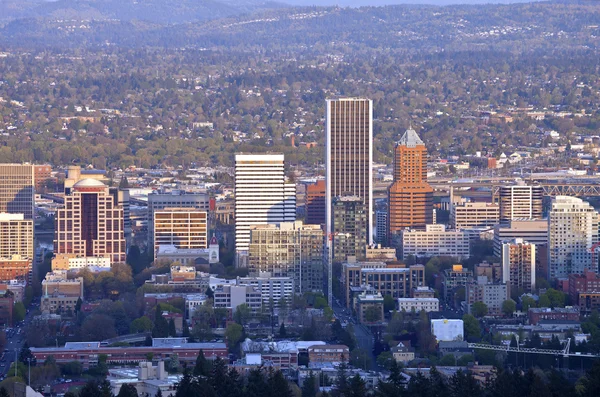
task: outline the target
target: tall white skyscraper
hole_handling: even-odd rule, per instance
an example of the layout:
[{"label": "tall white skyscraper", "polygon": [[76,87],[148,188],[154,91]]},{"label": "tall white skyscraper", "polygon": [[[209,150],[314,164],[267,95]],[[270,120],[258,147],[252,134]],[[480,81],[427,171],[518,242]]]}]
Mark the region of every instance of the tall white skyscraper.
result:
[{"label": "tall white skyscraper", "polygon": [[373,244],[373,214],[372,183],[373,175],[372,166],[373,156],[372,101],[368,99],[354,98],[343,98],[339,99],[327,99],[326,104],[326,232],[332,234],[332,205],[334,198],[342,196],[356,196],[362,199],[368,211],[367,220],[367,239],[369,244]]},{"label": "tall white skyscraper", "polygon": [[557,278],[567,278],[571,273],[582,274],[586,268],[597,272],[598,265],[593,263],[591,249],[594,244],[598,242],[599,215],[590,204],[578,198],[566,196],[557,196],[552,202],[548,218],[548,230],[549,234],[548,253],[549,264],[548,269],[548,276],[550,280]]},{"label": "tall white skyscraper", "polygon": [[295,185],[286,183],[284,165],[284,154],[236,154],[235,159],[235,225],[236,247],[236,258],[238,266],[246,266],[246,261],[250,240],[250,226],[255,225],[276,224],[284,222],[294,222],[296,218],[296,196]]}]

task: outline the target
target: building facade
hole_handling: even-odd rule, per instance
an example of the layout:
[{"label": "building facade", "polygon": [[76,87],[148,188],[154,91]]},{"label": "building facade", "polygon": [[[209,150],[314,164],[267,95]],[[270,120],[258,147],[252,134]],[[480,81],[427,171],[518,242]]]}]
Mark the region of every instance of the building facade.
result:
[{"label": "building facade", "polygon": [[488,315],[498,316],[502,314],[502,305],[509,297],[507,285],[503,283],[494,283],[488,282],[487,277],[481,276],[474,281],[467,284],[466,289],[466,298],[469,315],[474,302],[482,302],[488,307]]},{"label": "building facade", "polygon": [[510,287],[509,295],[512,290],[518,291],[520,296],[523,293],[531,293],[535,292],[536,278],[536,249],[534,244],[531,244],[521,239],[516,239],[511,242],[507,242],[503,244],[502,255],[502,281]]},{"label": "building facade", "polygon": [[468,228],[489,227],[495,226],[499,221],[499,208],[498,204],[478,202],[467,202],[463,203],[452,205],[450,216],[450,223],[455,230]]},{"label": "building facade", "polygon": [[314,183],[306,186],[305,203],[305,223],[308,224],[325,225],[326,215],[326,206],[325,202],[326,190],[326,184],[325,180],[319,180]]},{"label": "building facade", "polygon": [[541,219],[543,215],[543,186],[515,185],[513,186],[501,186],[499,192],[500,222],[504,224],[516,219]]},{"label": "building facade", "polygon": [[34,220],[34,197],[35,189],[34,166],[29,164],[0,164],[0,212],[15,214],[23,214],[26,220]]},{"label": "building facade", "polygon": [[347,261],[349,257],[353,257],[357,260],[364,260],[366,256],[366,250],[368,242],[368,212],[367,207],[359,196],[344,196],[335,198],[332,205],[333,217],[333,231],[329,238],[333,243],[333,261],[339,263]]},{"label": "building facade", "polygon": [[304,225],[301,221],[264,225],[255,225],[250,228],[250,241],[248,255],[248,265],[249,275],[259,277],[288,277],[294,280],[294,284],[297,293],[322,291],[323,287],[324,258],[323,253],[324,234],[319,225]]},{"label": "building facade", "polygon": [[435,312],[439,311],[439,299],[435,298],[400,298],[397,300],[398,304],[398,310],[403,311],[410,312],[414,310],[416,312],[424,311],[429,312]]},{"label": "building facade", "polygon": [[406,228],[423,228],[427,225],[433,223],[433,189],[427,182],[427,150],[423,142],[413,129],[408,129],[401,138],[395,149],[394,158],[394,181],[388,191],[388,238]]},{"label": "building facade", "polygon": [[154,234],[155,260],[156,258],[157,247],[164,246],[174,246],[178,249],[208,249],[208,220],[206,211],[197,210],[186,208],[167,208],[162,210],[158,210],[154,212]]},{"label": "building facade", "polygon": [[567,278],[571,273],[581,274],[586,270],[597,270],[598,263],[592,264],[592,248],[599,240],[599,215],[590,204],[578,198],[566,196],[557,196],[552,202],[548,220],[548,279]]},{"label": "building facade", "polygon": [[283,301],[289,304],[293,301],[294,291],[294,279],[289,277],[242,277],[238,279],[238,285],[245,285],[250,286],[261,292],[263,307],[268,308],[278,308]]},{"label": "building facade", "polygon": [[92,179],[83,179],[75,184],[70,194],[65,195],[64,207],[56,211],[54,250],[55,254],[71,254],[90,257],[95,256],[103,257],[109,256],[112,262],[126,262],[126,245],[124,231],[123,209],[118,204],[110,193],[108,187],[98,180]]},{"label": "building facade", "polygon": [[184,208],[207,212],[209,211],[209,196],[205,193],[189,193],[184,191],[176,190],[169,193],[162,193],[154,192],[148,195],[148,248],[154,248],[154,214],[159,211],[169,208]]},{"label": "building facade", "polygon": [[270,224],[276,224],[284,222],[294,222],[296,218],[296,202],[295,185],[286,183],[283,154],[235,154],[235,241],[238,266],[246,266],[246,260],[250,243],[251,226]]},{"label": "building facade", "polygon": [[33,220],[29,219],[25,219],[23,214],[18,214],[0,213],[0,258],[11,258],[15,255],[32,260],[34,256],[34,227]]},{"label": "building facade", "polygon": [[404,259],[411,255],[417,257],[422,257],[445,256],[454,257],[460,259],[470,257],[470,240],[468,234],[459,230],[446,230],[445,225],[439,224],[433,225],[426,225],[426,230],[420,230],[406,229],[401,231],[401,244],[402,258]]}]

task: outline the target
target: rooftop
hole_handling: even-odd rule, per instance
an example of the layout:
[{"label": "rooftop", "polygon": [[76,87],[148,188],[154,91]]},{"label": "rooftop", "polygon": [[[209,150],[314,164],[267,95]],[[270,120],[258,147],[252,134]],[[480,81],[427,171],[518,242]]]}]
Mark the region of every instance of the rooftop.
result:
[{"label": "rooftop", "polygon": [[409,128],[404,134],[398,142],[398,145],[405,146],[410,148],[414,148],[418,145],[424,145],[424,143],[417,134],[415,130],[411,128]]}]

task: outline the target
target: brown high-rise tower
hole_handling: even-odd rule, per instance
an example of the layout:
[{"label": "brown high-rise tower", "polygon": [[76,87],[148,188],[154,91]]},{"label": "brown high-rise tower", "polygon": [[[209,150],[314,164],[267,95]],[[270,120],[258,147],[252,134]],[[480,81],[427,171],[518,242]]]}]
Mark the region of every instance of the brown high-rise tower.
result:
[{"label": "brown high-rise tower", "polygon": [[393,234],[407,228],[424,228],[426,224],[431,224],[433,217],[433,190],[427,182],[427,150],[423,142],[413,129],[408,129],[397,144],[394,156],[394,181],[388,192],[389,203],[388,226],[388,236],[391,241]]}]

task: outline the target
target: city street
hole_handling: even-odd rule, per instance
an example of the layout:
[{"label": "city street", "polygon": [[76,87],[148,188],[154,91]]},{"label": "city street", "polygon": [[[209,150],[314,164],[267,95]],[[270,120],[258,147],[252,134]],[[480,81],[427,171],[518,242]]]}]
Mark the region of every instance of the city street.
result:
[{"label": "city street", "polygon": [[25,330],[30,323],[32,318],[32,312],[26,314],[24,321],[24,325],[11,328],[13,331],[6,331],[6,345],[4,349],[3,356],[0,362],[0,375],[3,379],[6,377],[14,376],[14,374],[8,374],[12,362],[16,360],[24,343],[25,337]]},{"label": "city street", "polygon": [[351,314],[350,310],[339,304],[337,300],[333,300],[333,309],[336,317],[342,324],[347,323],[353,323],[354,335],[356,339],[358,347],[366,351],[371,360],[369,369],[373,369],[376,368],[376,361],[373,355],[373,343],[374,345],[373,335],[368,328],[360,324],[357,324]]}]

